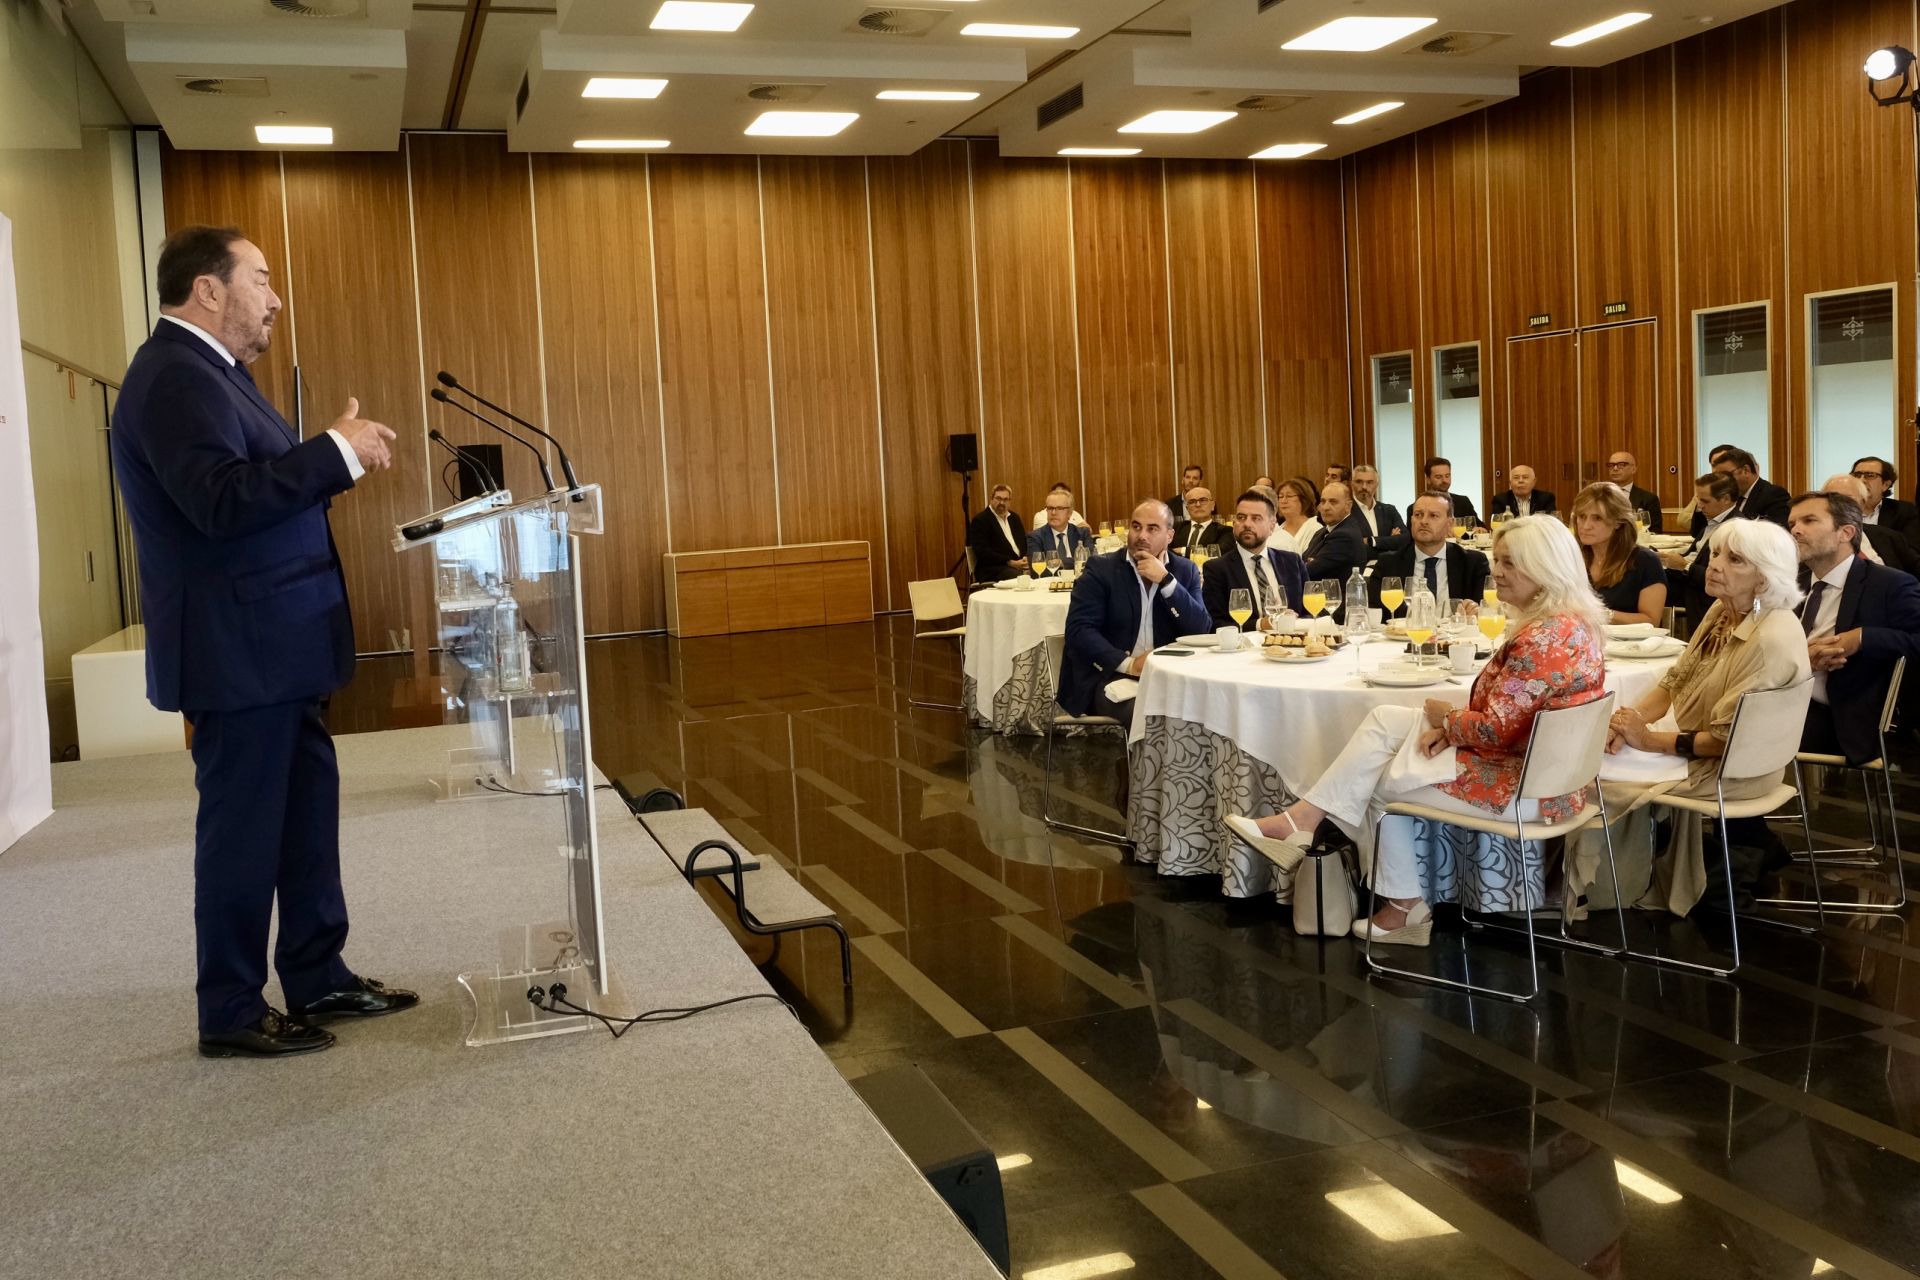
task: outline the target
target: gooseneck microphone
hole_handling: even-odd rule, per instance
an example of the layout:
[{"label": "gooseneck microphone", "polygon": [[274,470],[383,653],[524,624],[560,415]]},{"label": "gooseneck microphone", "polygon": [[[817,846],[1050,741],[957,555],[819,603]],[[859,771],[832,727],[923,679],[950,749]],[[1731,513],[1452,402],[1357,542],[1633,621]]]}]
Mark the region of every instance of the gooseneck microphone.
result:
[{"label": "gooseneck microphone", "polygon": [[437,374],[437,379],[443,386],[455,389],[483,405],[501,414],[516,424],[536,433],[553,444],[559,456],[563,473],[568,482],[569,488],[576,490],[580,487],[569,457],[561,443],[548,432],[499,405],[488,400],[464,385],[451,373],[441,369]]},{"label": "gooseneck microphone", "polygon": [[428,437],[453,454],[455,458],[468,468],[479,481],[482,494],[495,492],[497,488],[491,477],[481,465],[463,449],[450,443],[437,428],[429,428]]},{"label": "gooseneck microphone", "polygon": [[545,485],[549,492],[556,488],[551,472],[541,451],[526,440],[503,426],[450,398],[444,390],[435,387],[430,393],[433,399],[467,414],[525,447],[535,456]]}]

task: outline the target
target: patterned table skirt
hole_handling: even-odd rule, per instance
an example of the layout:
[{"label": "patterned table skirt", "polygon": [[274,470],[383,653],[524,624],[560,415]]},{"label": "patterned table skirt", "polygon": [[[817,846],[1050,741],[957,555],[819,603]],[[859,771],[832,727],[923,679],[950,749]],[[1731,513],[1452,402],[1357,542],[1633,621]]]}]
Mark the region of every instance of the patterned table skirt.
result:
[{"label": "patterned table skirt", "polygon": [[1055,711],[1055,689],[1049,666],[1046,642],[1015,655],[1011,674],[995,694],[990,712],[984,712],[979,704],[978,682],[971,677],[965,677],[963,683],[963,701],[970,721],[1002,734],[1042,735]]}]

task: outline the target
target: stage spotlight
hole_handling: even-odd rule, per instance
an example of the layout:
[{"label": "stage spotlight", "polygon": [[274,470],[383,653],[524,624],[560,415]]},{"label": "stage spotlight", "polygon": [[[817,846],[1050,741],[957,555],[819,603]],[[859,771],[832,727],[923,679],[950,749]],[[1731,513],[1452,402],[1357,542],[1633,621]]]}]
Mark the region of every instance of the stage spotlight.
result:
[{"label": "stage spotlight", "polygon": [[[1885,107],[1914,101],[1914,91],[1910,81],[1915,55],[1909,50],[1900,46],[1890,46],[1875,51],[1865,63],[1864,70],[1869,79],[1869,89],[1876,102]],[[1883,94],[1882,86],[1889,86]]]}]

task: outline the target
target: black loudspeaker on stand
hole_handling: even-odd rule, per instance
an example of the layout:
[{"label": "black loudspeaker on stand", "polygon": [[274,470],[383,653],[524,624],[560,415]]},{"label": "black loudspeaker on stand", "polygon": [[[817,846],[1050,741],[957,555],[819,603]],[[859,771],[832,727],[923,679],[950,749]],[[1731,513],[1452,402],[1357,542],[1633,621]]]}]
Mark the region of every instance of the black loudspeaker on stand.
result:
[{"label": "black loudspeaker on stand", "polygon": [[948,577],[954,576],[965,563],[967,531],[972,516],[970,492],[972,473],[978,469],[978,437],[976,433],[957,433],[949,435],[948,456],[950,470],[963,476],[961,529],[962,527],[961,553],[949,568]]}]

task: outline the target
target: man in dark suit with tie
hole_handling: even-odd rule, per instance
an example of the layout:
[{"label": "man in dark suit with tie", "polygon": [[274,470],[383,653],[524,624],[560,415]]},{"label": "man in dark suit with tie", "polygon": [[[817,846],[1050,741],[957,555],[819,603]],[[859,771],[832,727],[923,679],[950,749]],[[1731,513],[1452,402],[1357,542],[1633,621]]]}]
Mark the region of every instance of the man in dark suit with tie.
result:
[{"label": "man in dark suit with tie", "polygon": [[1452,493],[1451,486],[1453,477],[1450,459],[1435,456],[1427,459],[1423,466],[1423,491],[1447,494],[1455,522],[1464,523],[1470,528],[1479,526],[1481,521],[1472,499],[1465,495]]},{"label": "man in dark suit with tie", "polygon": [[1765,519],[1786,527],[1793,498],[1788,491],[1761,478],[1757,460],[1753,454],[1741,448],[1727,448],[1712,463],[1713,470],[1732,477],[1741,494],[1735,506],[1742,517]]},{"label": "man in dark suit with tie", "polygon": [[1167,504],[1174,514],[1177,522],[1180,518],[1184,509],[1185,496],[1192,490],[1204,485],[1204,472],[1202,467],[1189,463],[1182,471],[1179,492],[1168,499]]},{"label": "man in dark suit with tie", "polygon": [[1060,488],[1047,493],[1044,511],[1046,523],[1038,526],[1028,536],[1027,543],[1029,564],[1042,564],[1050,552],[1058,552],[1063,568],[1073,566],[1075,549],[1085,546],[1090,556],[1094,548],[1093,535],[1086,529],[1072,523],[1073,499],[1070,493]]},{"label": "man in dark suit with tie", "polygon": [[[1276,514],[1272,499],[1256,489],[1240,495],[1234,516],[1232,543],[1203,567],[1203,599],[1214,628],[1236,624],[1243,632],[1266,628],[1268,616],[1285,607],[1304,617],[1305,563],[1299,555],[1266,546],[1275,526]],[[1233,590],[1248,590],[1254,613],[1243,623],[1236,623],[1229,613]]]},{"label": "man in dark suit with tie", "polygon": [[1732,477],[1710,470],[1695,481],[1695,509],[1690,529],[1693,545],[1684,552],[1660,552],[1659,556],[1667,571],[1671,597],[1683,609],[1690,625],[1698,623],[1712,602],[1705,592],[1705,576],[1710,560],[1708,541],[1711,532],[1729,519],[1741,518],[1736,508],[1738,489]]},{"label": "man in dark suit with tie", "polygon": [[1551,492],[1537,489],[1535,471],[1530,465],[1518,464],[1509,469],[1510,488],[1497,496],[1490,505],[1490,518],[1505,519],[1519,518],[1531,515],[1551,514],[1556,511],[1555,496]]},{"label": "man in dark suit with tie", "polygon": [[[350,680],[356,657],[342,571],[326,518],[328,503],[366,472],[389,466],[391,430],[359,417],[356,401],[328,430],[302,443],[256,388],[245,366],[266,351],[279,306],[262,252],[233,228],[193,227],[178,230],[162,244],[156,274],[162,320],[131,362],[114,412],[111,445],[114,467],[134,531],[147,640],[148,697],[156,708],[186,714],[200,798],[193,872],[200,1052],[207,1056],[274,1056],[325,1049],[335,1041],[313,1021],[340,1016],[371,1016],[411,1007],[419,997],[355,975],[341,958],[349,927],[338,860],[338,774],[325,716],[327,696]],[[289,1009],[284,1016],[264,1001],[269,926],[277,899],[280,927],[273,960]]]},{"label": "man in dark suit with tie", "polygon": [[1190,560],[1171,555],[1172,521],[1170,509],[1158,499],[1141,502],[1131,515],[1125,550],[1092,557],[1074,585],[1065,626],[1064,655],[1056,701],[1070,714],[1110,716],[1131,724],[1134,700],[1112,701],[1106,688],[1116,680],[1140,675],[1150,650],[1169,643],[1178,636],[1212,630],[1201,594],[1199,571]]},{"label": "man in dark suit with tie", "polygon": [[1025,555],[1027,540],[1022,518],[1011,509],[1012,492],[1009,486],[1000,483],[991,490],[987,507],[973,517],[968,526],[968,545],[974,554],[974,577],[976,582],[987,583],[1018,577],[1027,572],[1029,563]]},{"label": "man in dark suit with tie", "polygon": [[1451,601],[1467,600],[1479,604],[1489,576],[1489,564],[1484,554],[1448,541],[1453,519],[1451,506],[1444,494],[1425,494],[1415,500],[1410,512],[1411,540],[1407,546],[1377,559],[1368,589],[1370,605],[1383,608],[1381,596],[1383,578],[1401,578],[1410,596],[1417,581],[1424,581],[1437,600],[1443,594]]},{"label": "man in dark suit with tie", "polygon": [[1630,505],[1645,514],[1647,527],[1652,534],[1663,533],[1663,513],[1658,496],[1637,484],[1637,459],[1628,451],[1616,451],[1610,455],[1608,463],[1609,479],[1628,492]]},{"label": "man in dark suit with tie", "polygon": [[1232,540],[1232,530],[1216,518],[1215,501],[1209,489],[1196,484],[1184,497],[1185,518],[1176,521],[1172,550],[1191,559],[1195,557],[1195,552],[1202,548],[1222,548]]},{"label": "man in dark suit with tie", "polygon": [[1317,512],[1322,529],[1314,535],[1305,552],[1307,576],[1312,579],[1331,579],[1343,587],[1354,569],[1363,567],[1372,557],[1371,530],[1363,517],[1353,510],[1350,491],[1346,485],[1337,482],[1328,485],[1322,490]]},{"label": "man in dark suit with tie", "polygon": [[1850,474],[1865,486],[1867,497],[1861,508],[1868,528],[1876,527],[1895,530],[1916,547],[1920,549],[1920,510],[1914,503],[1891,498],[1888,493],[1897,482],[1897,472],[1893,464],[1881,458],[1869,456],[1855,461]]}]

